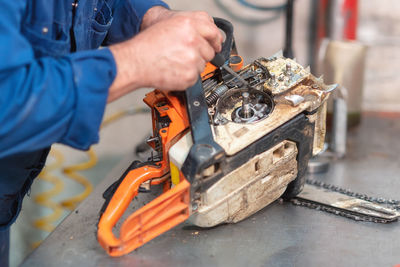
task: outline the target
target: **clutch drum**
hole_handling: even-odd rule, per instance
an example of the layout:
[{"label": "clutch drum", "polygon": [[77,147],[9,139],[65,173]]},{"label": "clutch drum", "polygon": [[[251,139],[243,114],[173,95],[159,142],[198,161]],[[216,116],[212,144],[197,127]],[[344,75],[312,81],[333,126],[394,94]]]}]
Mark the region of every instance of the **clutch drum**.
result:
[{"label": "clutch drum", "polygon": [[225,123],[229,121],[242,124],[253,123],[260,121],[268,117],[273,110],[274,106],[274,102],[272,98],[269,94],[263,92],[255,89],[233,89],[235,90],[230,90],[226,93],[218,100],[216,108],[216,116],[221,123]]}]

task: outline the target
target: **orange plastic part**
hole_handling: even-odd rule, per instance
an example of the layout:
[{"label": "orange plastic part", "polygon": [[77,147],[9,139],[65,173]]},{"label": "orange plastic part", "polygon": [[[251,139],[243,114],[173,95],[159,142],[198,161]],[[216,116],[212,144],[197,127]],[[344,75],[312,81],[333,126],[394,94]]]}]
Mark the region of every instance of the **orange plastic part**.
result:
[{"label": "orange plastic part", "polygon": [[[131,170],[124,178],[114,194],[100,220],[98,226],[98,230],[97,237],[99,242],[109,255],[114,256],[121,256],[128,253],[171,228],[186,220],[190,214],[189,203],[190,205],[190,183],[181,175],[181,182],[170,190],[170,185],[164,185],[164,193],[128,217],[128,218],[122,225],[119,238],[115,236],[112,230],[124,213],[133,199],[138,193],[139,188],[141,184],[150,181],[151,184],[159,184],[167,180],[169,171],[168,152],[169,148],[185,133],[189,125],[186,108],[182,99],[172,93],[155,90],[146,95],[143,101],[152,108],[153,126],[153,134],[161,137],[163,160],[156,166],[145,166]],[[167,116],[170,120],[169,126],[161,129],[157,129],[157,118]],[[152,144],[154,148],[156,144]]]},{"label": "orange plastic part", "polygon": [[203,80],[205,80],[213,76],[215,72],[218,68],[209,62],[206,65],[206,66],[204,70],[201,74],[202,81]]},{"label": "orange plastic part", "polygon": [[[243,67],[243,59],[242,57],[238,55],[232,54],[230,57],[230,61],[229,65],[231,69],[232,69],[236,72],[240,71]],[[201,74],[202,81],[203,80],[205,80],[214,76],[215,72],[218,68],[209,62],[208,62],[204,70]]]},{"label": "orange plastic part", "polygon": [[[178,185],[164,193],[128,217],[122,225],[119,238],[115,237],[112,231],[113,228],[132,200],[137,194],[139,186],[149,173],[143,174],[140,169],[135,169],[128,174],[121,184],[112,200],[119,203],[110,203],[106,211],[103,215],[98,226],[98,241],[110,256],[116,257],[124,255],[136,249],[152,239],[165,232],[184,221],[189,217],[190,213],[189,207],[190,199],[189,193],[190,189],[190,184],[184,178]],[[115,205],[119,205],[117,209],[107,210]]]},{"label": "orange plastic part", "polygon": [[243,67],[243,58],[241,56],[237,55],[231,55],[230,59],[230,63],[229,64],[230,68],[236,72],[240,71]]}]

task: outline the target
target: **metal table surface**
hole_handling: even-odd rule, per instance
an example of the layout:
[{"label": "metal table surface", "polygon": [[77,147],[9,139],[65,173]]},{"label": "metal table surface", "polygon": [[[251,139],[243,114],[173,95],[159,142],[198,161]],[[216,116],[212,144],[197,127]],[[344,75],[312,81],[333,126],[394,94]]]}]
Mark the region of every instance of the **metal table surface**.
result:
[{"label": "metal table surface", "polygon": [[[212,266],[370,266],[393,266],[400,263],[400,223],[378,224],[354,221],[323,212],[295,206],[277,201],[240,223],[220,226],[209,229],[203,229],[184,223],[153,240],[149,243],[128,255],[118,258],[110,258],[97,243],[95,233],[99,210],[103,202],[101,195],[107,186],[120,175],[131,159],[127,159],[110,174],[83,203],[60,224],[57,228],[25,261],[21,266]],[[367,116],[359,128],[351,132],[348,140],[349,150],[346,159],[331,164],[328,173],[313,177],[369,195],[398,199],[400,186],[400,143],[398,139],[400,135],[400,118],[382,118],[378,116]]]}]

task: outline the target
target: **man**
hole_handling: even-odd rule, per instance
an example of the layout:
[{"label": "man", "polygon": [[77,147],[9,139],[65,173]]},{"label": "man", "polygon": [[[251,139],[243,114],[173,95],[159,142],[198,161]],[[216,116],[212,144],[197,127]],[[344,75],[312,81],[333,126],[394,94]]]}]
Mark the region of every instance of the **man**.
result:
[{"label": "man", "polygon": [[203,12],[179,12],[169,10],[167,5],[159,0],[69,0],[65,1],[43,0],[1,0],[0,16],[0,172],[0,266],[8,265],[8,230],[20,211],[22,200],[32,183],[43,167],[50,147],[54,143],[62,143],[78,149],[87,149],[94,143],[98,142],[98,132],[106,103],[114,100],[138,88],[150,87],[168,90],[183,90],[194,84],[205,65],[221,48],[222,37],[210,16]]}]

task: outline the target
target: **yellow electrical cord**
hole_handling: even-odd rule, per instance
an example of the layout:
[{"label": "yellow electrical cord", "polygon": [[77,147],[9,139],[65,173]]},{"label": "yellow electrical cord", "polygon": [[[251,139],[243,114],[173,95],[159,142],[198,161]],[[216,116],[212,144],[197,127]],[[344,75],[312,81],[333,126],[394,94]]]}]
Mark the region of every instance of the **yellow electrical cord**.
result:
[{"label": "yellow electrical cord", "polygon": [[[51,198],[61,193],[64,188],[64,182],[56,176],[49,173],[61,168],[64,160],[62,153],[54,149],[51,149],[50,156],[55,158],[55,162],[47,165],[45,169],[39,174],[38,178],[44,181],[54,184],[54,186],[51,190],[38,194],[34,199],[35,202],[40,205],[50,209],[54,212],[47,216],[41,217],[33,222],[34,227],[46,232],[52,232],[55,227],[52,223],[60,219],[65,209],[72,210],[93,191],[93,185],[83,176],[75,172],[92,168],[97,162],[97,157],[92,148],[86,153],[90,159],[86,162],[69,166],[62,169],[62,172],[68,177],[84,186],[84,191],[80,194],[63,201],[61,203],[57,203],[51,200]],[[32,244],[32,248],[39,246],[42,241],[37,241]]]},{"label": "yellow electrical cord", "polygon": [[[54,185],[52,189],[41,193],[34,197],[34,201],[38,204],[42,206],[46,207],[52,210],[52,212],[50,215],[44,216],[38,219],[33,222],[34,227],[47,232],[52,232],[55,227],[53,223],[60,219],[63,214],[64,209],[61,205],[56,202],[52,201],[51,198],[59,194],[63,191],[64,187],[64,183],[57,176],[50,174],[53,171],[60,168],[64,160],[62,153],[56,150],[52,149],[49,155],[54,158],[54,162],[46,166],[43,171],[39,174],[38,179],[45,181]],[[32,244],[32,247],[35,248],[41,243],[41,240]]]},{"label": "yellow electrical cord", "polygon": [[65,167],[62,171],[69,179],[71,179],[80,184],[84,187],[84,191],[81,193],[65,200],[60,203],[62,207],[70,210],[74,210],[78,204],[82,201],[91,193],[93,189],[93,185],[82,175],[76,172],[83,171],[89,169],[93,167],[97,164],[97,156],[91,147],[90,150],[86,153],[89,157],[88,161],[81,163]]},{"label": "yellow electrical cord", "polygon": [[[82,201],[92,192],[93,188],[92,184],[87,180],[84,176],[77,173],[79,171],[83,171],[89,169],[93,167],[97,164],[97,156],[92,148],[87,152],[86,152],[89,158],[87,162],[77,164],[65,167],[62,171],[67,177],[79,183],[84,187],[84,191],[80,194],[72,197],[68,199],[61,202],[61,205],[65,208],[70,210],[74,210],[78,204]],[[147,108],[137,107],[131,107],[131,108],[119,111],[111,115],[104,119],[100,127],[102,129],[112,123],[128,115],[132,115],[142,113],[147,113],[151,110]]]}]

